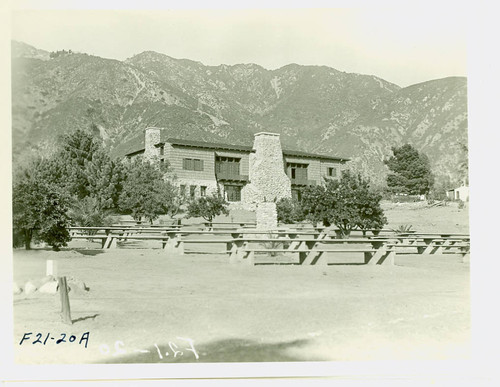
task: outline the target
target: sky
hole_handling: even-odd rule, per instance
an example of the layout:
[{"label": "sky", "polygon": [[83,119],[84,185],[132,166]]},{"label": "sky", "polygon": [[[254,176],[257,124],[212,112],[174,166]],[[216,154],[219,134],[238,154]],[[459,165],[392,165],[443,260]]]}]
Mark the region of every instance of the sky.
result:
[{"label": "sky", "polygon": [[[301,5],[314,3],[295,3],[296,8],[283,7],[272,9],[223,9],[218,1],[210,2],[212,9],[201,9],[201,4],[186,2],[167,2],[170,9],[143,10],[139,9],[118,9],[152,5],[147,0],[131,3],[101,0],[97,2],[64,1],[65,8],[81,8],[83,4],[91,9],[57,10],[58,1],[46,2],[57,4],[50,10],[34,9],[29,0],[13,7],[11,23],[11,38],[48,51],[66,49],[121,60],[150,49],[177,58],[187,58],[209,65],[248,63],[256,63],[268,69],[275,69],[290,63],[306,65],[325,65],[341,71],[375,75],[403,87],[417,83],[449,76],[466,76],[466,40],[467,12],[459,6],[440,7],[436,6],[410,7],[392,6],[373,8],[297,8],[297,4]],[[277,3],[253,1],[252,7],[272,5]],[[174,9],[181,6],[189,9]]]}]

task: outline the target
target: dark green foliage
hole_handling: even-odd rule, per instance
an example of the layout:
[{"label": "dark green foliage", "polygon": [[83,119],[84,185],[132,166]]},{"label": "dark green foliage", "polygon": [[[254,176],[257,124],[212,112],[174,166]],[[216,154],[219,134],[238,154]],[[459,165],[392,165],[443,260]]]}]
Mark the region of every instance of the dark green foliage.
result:
[{"label": "dark green foliage", "polygon": [[[81,200],[75,200],[72,204],[69,213],[72,225],[75,226],[90,227],[103,226],[111,224],[111,218],[106,210],[102,207],[102,203],[95,197],[89,196]],[[92,230],[87,233],[91,235],[95,234],[98,230]]]},{"label": "dark green foliage", "polygon": [[207,221],[212,222],[214,217],[222,214],[227,215],[230,213],[227,209],[228,204],[222,196],[217,194],[211,194],[213,195],[198,198],[193,200],[189,202],[187,209],[187,218],[196,217],[201,217]]},{"label": "dark green foliage", "polygon": [[59,186],[66,191],[68,195],[73,196],[78,200],[82,200],[87,197],[92,197],[99,202],[100,208],[105,209],[117,208],[119,195],[121,191],[124,175],[121,163],[111,160],[101,143],[88,132],[81,130],[77,130],[61,138],[61,149],[54,154],[47,162],[44,174],[45,179]]},{"label": "dark green foliage", "polygon": [[71,239],[67,229],[69,225],[68,206],[69,201],[67,195],[56,186],[46,181],[43,177],[47,169],[46,161],[39,160],[14,178],[13,193],[13,228],[17,243],[21,242],[25,245],[26,249],[30,249],[32,240],[39,240],[45,242],[57,250]]},{"label": "dark green foliage", "polygon": [[393,173],[389,173],[387,177],[387,185],[390,190],[395,193],[399,193],[416,195],[427,194],[433,186],[434,178],[431,172],[429,160],[425,154],[420,154],[411,144],[406,144],[401,147],[392,147],[393,156],[386,160],[384,162]]},{"label": "dark green foliage", "polygon": [[164,169],[158,167],[147,161],[137,159],[124,165],[124,173],[126,176],[118,202],[120,210],[131,215],[135,220],[140,221],[144,218],[150,222],[156,219],[162,214],[168,214],[171,209],[175,206],[174,200],[177,195],[177,189],[168,181],[164,179]]},{"label": "dark green foliage", "polygon": [[85,163],[84,173],[88,184],[87,190],[90,197],[94,198],[102,209],[107,209],[118,208],[118,200],[122,189],[122,185],[125,178],[123,165],[119,162],[110,159],[109,156],[101,150],[93,155],[91,160]]},{"label": "dark green foliage", "polygon": [[364,231],[368,229],[380,229],[388,222],[380,205],[381,195],[371,190],[369,181],[362,178],[360,174],[355,175],[349,171],[345,171],[340,180],[325,179],[325,185],[309,187],[303,192],[301,206],[308,219],[314,222],[322,222],[327,227],[333,224],[338,228],[344,237],[348,237],[351,231],[357,228]]},{"label": "dark green foliage", "polygon": [[81,130],[77,130],[69,134],[63,135],[61,149],[55,156],[54,160],[60,164],[61,171],[63,175],[63,183],[70,194],[75,196],[80,199],[90,194],[89,181],[86,168],[87,164],[92,162],[95,157],[100,157],[96,154],[100,152],[104,153],[99,143],[94,138],[91,133]]},{"label": "dark green foliage", "polygon": [[292,199],[282,198],[276,204],[278,222],[288,224],[299,222],[304,220],[305,218],[301,208],[300,203]]}]

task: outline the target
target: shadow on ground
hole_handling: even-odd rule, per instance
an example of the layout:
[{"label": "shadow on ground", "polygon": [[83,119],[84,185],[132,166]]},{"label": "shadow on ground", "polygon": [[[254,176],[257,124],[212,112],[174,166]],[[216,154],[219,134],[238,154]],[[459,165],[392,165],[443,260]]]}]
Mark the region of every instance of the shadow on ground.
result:
[{"label": "shadow on ground", "polygon": [[73,324],[78,322],[83,321],[90,319],[94,319],[100,315],[98,314],[93,314],[95,315],[91,315],[74,319],[72,321]]},{"label": "shadow on ground", "polygon": [[77,252],[83,255],[88,256],[95,256],[101,254],[102,254],[105,252],[101,249],[75,249]]},{"label": "shadow on ground", "polygon": [[[303,361],[318,361],[322,359],[306,359],[296,356],[292,356],[287,352],[291,349],[298,349],[307,344],[309,340],[298,340],[286,342],[274,343],[261,343],[256,341],[240,339],[227,339],[211,342],[204,345],[199,345],[194,344],[195,350],[199,356],[198,360],[192,351],[187,349],[192,348],[187,341],[177,340],[171,348],[169,342],[146,348],[137,348],[133,353],[120,356],[114,356],[110,355],[109,361],[99,362],[104,364],[123,363],[193,363],[198,362],[202,363],[219,362],[280,362]],[[174,356],[173,350],[180,351]]]}]

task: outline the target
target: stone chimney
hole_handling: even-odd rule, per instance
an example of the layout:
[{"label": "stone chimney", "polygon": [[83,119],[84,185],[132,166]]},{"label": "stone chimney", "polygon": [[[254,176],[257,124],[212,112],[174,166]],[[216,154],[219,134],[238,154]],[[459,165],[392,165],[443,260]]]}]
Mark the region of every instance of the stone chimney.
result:
[{"label": "stone chimney", "polygon": [[160,155],[160,151],[158,147],[154,146],[160,142],[160,128],[153,127],[149,127],[145,129],[145,148],[144,157],[147,159],[151,159]]},{"label": "stone chimney", "polygon": [[242,189],[242,201],[249,203],[255,203],[272,202],[279,199],[291,197],[291,182],[285,172],[283,160],[283,156],[279,134],[265,132],[255,133],[255,136],[253,148],[255,152],[250,154],[249,159],[249,183]]}]

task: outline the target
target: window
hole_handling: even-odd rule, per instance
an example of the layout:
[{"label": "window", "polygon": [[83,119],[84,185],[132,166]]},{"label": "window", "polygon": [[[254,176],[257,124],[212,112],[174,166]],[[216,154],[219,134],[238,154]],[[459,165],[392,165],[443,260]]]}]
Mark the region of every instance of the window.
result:
[{"label": "window", "polygon": [[299,189],[292,189],[291,191],[292,195],[292,199],[300,202],[302,198],[302,191]]},{"label": "window", "polygon": [[197,159],[196,159],[187,158],[183,159],[183,169],[185,170],[198,171],[203,171],[203,160]]},{"label": "window", "polygon": [[195,198],[196,190],[196,185],[191,185],[190,188],[190,196],[192,199]]},{"label": "window", "polygon": [[227,198],[228,202],[237,202],[241,201],[241,186],[229,185],[225,185],[225,191]]},{"label": "window", "polygon": [[186,185],[180,185],[180,192],[181,196],[185,196],[186,192]]},{"label": "window", "polygon": [[164,154],[164,145],[161,145],[160,148],[160,156],[163,156]]},{"label": "window", "polygon": [[337,177],[337,169],[333,167],[329,167],[327,173],[328,177]]},{"label": "window", "polygon": [[217,156],[216,159],[216,174],[219,174],[223,176],[238,176],[240,173],[240,158],[227,157]]},{"label": "window", "polygon": [[296,180],[307,180],[307,170],[308,164],[288,163],[287,165],[288,175],[291,179]]},{"label": "window", "polygon": [[200,189],[200,196],[204,197],[205,195],[206,197],[206,191],[207,187],[205,186],[201,186]]}]

